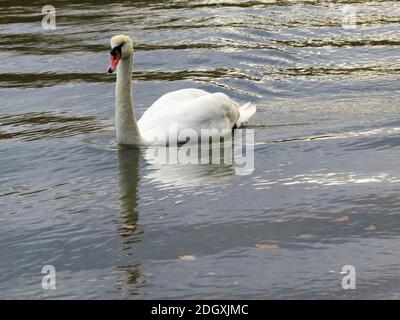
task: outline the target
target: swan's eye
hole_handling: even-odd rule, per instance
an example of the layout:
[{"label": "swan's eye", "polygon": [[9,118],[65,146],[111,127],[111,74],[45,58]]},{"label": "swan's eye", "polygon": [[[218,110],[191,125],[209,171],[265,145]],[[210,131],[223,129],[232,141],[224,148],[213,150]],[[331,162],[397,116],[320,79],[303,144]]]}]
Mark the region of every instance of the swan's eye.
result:
[{"label": "swan's eye", "polygon": [[111,53],[110,51],[111,56],[110,63],[109,62],[108,72],[111,73],[116,70],[118,63],[122,57],[122,54],[121,49],[122,45],[112,48]]},{"label": "swan's eye", "polygon": [[114,58],[114,60],[121,57],[122,55],[121,49],[122,45],[119,45],[119,46],[112,48],[111,52],[110,52],[111,54]]}]

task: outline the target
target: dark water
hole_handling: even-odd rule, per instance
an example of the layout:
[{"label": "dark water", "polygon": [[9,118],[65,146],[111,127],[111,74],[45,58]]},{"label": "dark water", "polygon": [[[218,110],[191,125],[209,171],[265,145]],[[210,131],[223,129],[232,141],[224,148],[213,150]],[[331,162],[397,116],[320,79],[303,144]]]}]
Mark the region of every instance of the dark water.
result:
[{"label": "dark water", "polygon": [[[125,1],[70,1],[52,0],[57,12],[57,30],[42,30],[42,1],[0,1],[0,287],[0,298],[313,298],[319,299],[400,298],[400,222],[399,218],[400,86],[400,2],[392,1]],[[117,149],[114,143],[114,76],[105,74],[109,51],[109,37],[124,32],[135,39],[134,99],[139,116],[161,95],[172,90],[191,87],[224,92],[240,102],[252,101],[258,104],[258,112],[249,125],[255,132],[255,170],[251,175],[239,176],[231,165],[155,165],[146,156],[146,149]],[[356,268],[357,290],[342,290],[340,269],[348,263]],[[56,268],[57,290],[42,290],[42,267],[49,264]],[[357,27],[351,30],[342,26],[342,7],[349,4],[357,9]]]}]

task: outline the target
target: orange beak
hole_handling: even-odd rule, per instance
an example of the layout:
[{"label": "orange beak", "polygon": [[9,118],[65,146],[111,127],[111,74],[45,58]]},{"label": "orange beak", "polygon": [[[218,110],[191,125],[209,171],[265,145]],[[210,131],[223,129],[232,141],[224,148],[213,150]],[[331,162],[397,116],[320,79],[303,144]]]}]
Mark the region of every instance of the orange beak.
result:
[{"label": "orange beak", "polygon": [[115,71],[119,62],[121,58],[121,54],[118,51],[115,53],[115,57],[114,55],[111,56],[108,68],[108,73],[111,73]]}]

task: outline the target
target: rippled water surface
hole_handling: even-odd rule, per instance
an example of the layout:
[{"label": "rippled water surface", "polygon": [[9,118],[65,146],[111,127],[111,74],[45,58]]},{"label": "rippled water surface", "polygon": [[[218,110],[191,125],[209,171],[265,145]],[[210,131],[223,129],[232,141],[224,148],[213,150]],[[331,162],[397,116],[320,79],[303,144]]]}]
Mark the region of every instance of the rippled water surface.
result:
[{"label": "rippled water surface", "polygon": [[[0,6],[0,298],[250,298],[254,299],[271,298],[400,298],[400,222],[399,218],[400,188],[399,154],[400,150],[400,3],[396,1],[233,1],[92,1],[51,1],[57,12],[57,30],[42,30],[42,1],[2,1]],[[123,32],[135,39],[133,86],[136,113],[140,116],[153,101],[166,92],[189,87],[223,92],[240,102],[250,101],[258,104],[258,111],[248,127],[255,130],[255,171],[249,175],[237,175],[235,165],[158,165],[146,149],[128,148],[118,149],[114,143],[114,76],[105,73],[109,55],[109,37]],[[43,266],[49,264],[56,268],[57,289],[45,291],[41,286]],[[341,268],[349,264],[356,268],[357,290],[343,290]],[[343,8],[347,4],[356,12],[356,28],[342,28]]]}]

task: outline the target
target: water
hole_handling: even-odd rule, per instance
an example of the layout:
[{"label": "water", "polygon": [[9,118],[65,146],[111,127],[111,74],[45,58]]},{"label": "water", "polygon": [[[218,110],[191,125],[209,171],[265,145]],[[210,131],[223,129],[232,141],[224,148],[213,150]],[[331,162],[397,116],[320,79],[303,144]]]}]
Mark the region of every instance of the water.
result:
[{"label": "water", "polygon": [[[400,254],[398,248],[400,229],[399,211],[400,175],[398,164],[400,141],[399,91],[400,87],[400,3],[393,1],[125,1],[50,1],[57,11],[57,30],[41,29],[41,1],[4,1],[0,1],[0,204],[0,298],[130,298],[137,299],[166,298],[311,298],[320,299],[399,298]],[[190,87],[223,92],[240,102],[250,101],[258,104],[258,111],[248,127],[255,130],[255,171],[249,176],[236,175],[233,165],[156,165],[148,156],[148,150],[135,148],[116,149],[113,129],[115,76],[105,74],[109,53],[109,37],[124,32],[135,39],[134,77],[135,110],[139,116],[161,95],[172,90]],[[340,269],[349,264],[356,268],[356,290],[342,290]],[[51,264],[56,268],[57,290],[42,290],[42,266]],[[357,13],[357,29],[342,28],[342,7],[351,4]]]}]

